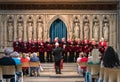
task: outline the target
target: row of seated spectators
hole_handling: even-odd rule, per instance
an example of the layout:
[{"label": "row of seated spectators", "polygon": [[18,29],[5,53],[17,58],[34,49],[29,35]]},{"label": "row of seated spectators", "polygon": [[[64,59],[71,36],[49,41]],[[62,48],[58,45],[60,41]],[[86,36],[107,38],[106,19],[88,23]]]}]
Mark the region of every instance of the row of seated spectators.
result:
[{"label": "row of seated spectators", "polygon": [[[32,53],[31,57],[26,57],[26,54],[22,54],[22,56],[21,58],[18,52],[13,52],[11,49],[7,48],[6,48],[4,52],[5,55],[1,58],[0,59],[0,66],[8,66],[15,65],[16,68],[18,66],[16,65],[20,65],[25,62],[26,62],[30,63],[28,62],[40,62],[39,58],[37,57],[37,53]],[[40,76],[40,63],[38,67],[29,67],[31,68],[27,67],[22,67],[23,76],[24,75],[39,76]],[[3,75],[3,78],[7,78],[6,79],[14,76],[12,75]],[[10,82],[16,82],[14,80],[16,79],[12,78]],[[18,75],[20,75],[19,73]]]},{"label": "row of seated spectators", "polygon": [[[80,74],[82,73],[85,78],[85,82],[102,82],[105,80],[98,77],[100,77],[100,70],[103,68],[118,68],[119,70],[120,66],[120,61],[119,56],[118,52],[117,54],[113,47],[109,46],[106,48],[106,49],[104,54],[101,54],[98,49],[93,49],[93,51],[89,54],[89,58],[88,56],[87,58],[85,53],[80,53],[79,57],[77,59],[78,69],[78,73]],[[98,78],[97,79],[92,76],[95,74],[97,74]],[[82,63],[84,62],[85,64],[83,65]],[[96,67],[97,65],[97,69]]]}]

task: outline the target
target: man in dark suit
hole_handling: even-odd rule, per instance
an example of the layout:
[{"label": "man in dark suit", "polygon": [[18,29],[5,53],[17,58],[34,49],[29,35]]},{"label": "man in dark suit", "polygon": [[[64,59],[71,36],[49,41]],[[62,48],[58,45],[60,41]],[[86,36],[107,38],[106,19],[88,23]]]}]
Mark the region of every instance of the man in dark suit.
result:
[{"label": "man in dark suit", "polygon": [[57,41],[55,44],[55,48],[53,50],[54,59],[55,63],[55,68],[56,74],[61,74],[61,70],[60,65],[62,57],[62,51],[63,51],[61,47],[59,47],[59,43]]}]

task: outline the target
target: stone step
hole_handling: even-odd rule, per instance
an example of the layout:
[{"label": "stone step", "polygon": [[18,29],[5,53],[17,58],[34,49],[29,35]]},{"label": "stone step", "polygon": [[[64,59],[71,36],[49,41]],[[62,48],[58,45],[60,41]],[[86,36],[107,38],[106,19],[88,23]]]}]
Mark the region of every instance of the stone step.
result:
[{"label": "stone step", "polygon": [[[69,66],[72,67],[76,66],[76,63],[63,63],[64,66],[69,67]],[[46,66],[50,67],[48,66],[54,66],[54,63],[41,63],[41,65],[46,67]]]},{"label": "stone step", "polygon": [[25,79],[24,77],[24,82],[85,82],[84,79],[85,78],[79,78],[81,77],[77,78],[73,78],[75,77],[71,78],[63,78],[57,77],[59,78],[54,77],[56,78],[44,77],[26,77]]},{"label": "stone step", "polygon": [[[72,71],[76,72],[77,71],[77,67],[76,63],[65,63],[64,62],[62,71]],[[54,63],[42,63],[41,66],[43,67],[44,71],[44,72],[55,71],[54,67]]]},{"label": "stone step", "polygon": [[77,71],[77,67],[76,63],[64,63],[63,65],[63,69],[61,70],[62,74],[56,74],[55,71],[54,67],[54,63],[41,63],[41,64],[43,68],[45,70],[40,72],[40,77],[26,77],[24,78],[24,82],[85,82],[83,76],[78,74]]},{"label": "stone step", "polygon": [[[75,68],[64,68],[60,70],[67,72],[72,71],[73,72],[77,72],[77,67]],[[56,70],[53,68],[44,68],[43,66],[44,72],[48,72],[52,71],[52,72]]]},{"label": "stone step", "polygon": [[[75,72],[62,72],[62,74],[55,74],[55,72],[41,72],[41,73],[40,77],[24,77],[24,82],[84,82],[84,77],[83,79],[82,75],[79,75]],[[45,75],[45,73],[46,73],[46,74]]]},{"label": "stone step", "polygon": [[56,74],[54,70],[54,72],[50,71],[52,72],[40,72],[40,76],[83,76],[81,75],[80,75],[76,72],[71,72],[73,71],[69,72],[62,71],[61,70],[62,74]]}]

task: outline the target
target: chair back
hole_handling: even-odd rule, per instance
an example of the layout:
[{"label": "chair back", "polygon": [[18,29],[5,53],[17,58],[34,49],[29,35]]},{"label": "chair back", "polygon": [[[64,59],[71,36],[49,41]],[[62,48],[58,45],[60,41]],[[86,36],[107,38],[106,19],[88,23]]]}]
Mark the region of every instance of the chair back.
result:
[{"label": "chair back", "polygon": [[22,64],[18,65],[17,66],[17,70],[16,71],[18,72],[22,72]]},{"label": "chair back", "polygon": [[2,69],[3,75],[15,75],[16,72],[15,65],[10,65],[8,66],[2,66]]},{"label": "chair back", "polygon": [[29,62],[30,67],[39,67],[40,66],[40,62]]},{"label": "chair back", "polygon": [[100,65],[91,65],[91,74],[94,75],[98,74],[100,70]]},{"label": "chair back", "polygon": [[29,62],[22,62],[21,65],[22,63],[22,67],[29,67]]},{"label": "chair back", "polygon": [[0,80],[4,79],[3,78],[2,71],[2,67],[0,65]]},{"label": "chair back", "polygon": [[109,68],[109,74],[110,72],[109,77],[109,82],[117,82],[117,68]]},{"label": "chair back", "polygon": [[87,67],[87,62],[79,62],[79,66],[83,67]]},{"label": "chair back", "polygon": [[120,82],[120,68],[118,68],[117,71],[117,82]]},{"label": "chair back", "polygon": [[104,68],[104,79],[103,77],[104,81],[104,82],[108,82],[109,78],[109,68]]},{"label": "chair back", "polygon": [[101,67],[100,69],[100,73],[99,77],[102,81],[104,77],[104,68]]}]

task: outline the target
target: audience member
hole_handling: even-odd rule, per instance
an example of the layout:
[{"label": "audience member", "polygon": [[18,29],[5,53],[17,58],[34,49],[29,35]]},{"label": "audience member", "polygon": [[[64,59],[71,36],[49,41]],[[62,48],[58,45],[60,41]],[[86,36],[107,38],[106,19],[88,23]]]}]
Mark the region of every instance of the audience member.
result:
[{"label": "audience member", "polygon": [[112,48],[114,47],[108,46],[105,52],[103,59],[103,66],[106,67],[111,68],[119,66],[119,60],[117,55],[114,49]]},{"label": "audience member", "polygon": [[[32,67],[30,68],[31,72],[31,76],[40,76],[40,66],[36,67]],[[40,61],[38,57],[37,58],[37,53],[33,53],[33,55],[30,59],[30,62],[39,62]]]},{"label": "audience member", "polygon": [[[7,64],[7,66],[14,65],[15,65],[16,68],[16,63],[15,62],[10,56],[10,55],[13,51],[11,49],[7,48],[4,50],[5,56],[1,58],[0,59],[0,65],[6,66]],[[3,79],[4,78],[8,79],[11,78],[10,82],[15,82],[15,81],[14,77],[13,79],[14,75],[3,75]]]},{"label": "audience member", "polygon": [[83,52],[82,51],[79,55],[78,59],[77,57],[77,61],[78,69],[77,67],[78,71],[77,69],[79,75],[81,72],[80,68],[81,68],[79,64],[80,60],[83,56]]},{"label": "audience member", "polygon": [[12,59],[15,61],[16,65],[20,65],[21,63],[19,55],[19,53],[15,51],[16,52],[11,53]]},{"label": "audience member", "polygon": [[[28,62],[29,62],[29,59],[27,58],[25,53],[24,52],[21,59],[21,63]],[[23,75],[27,75],[29,70],[29,67],[22,67]]]},{"label": "audience member", "polygon": [[[86,62],[87,63],[88,62],[88,58],[87,58],[85,53],[84,53],[82,58],[80,59],[79,63]],[[80,66],[80,68],[83,74],[83,76],[85,76],[86,68],[88,66]]]}]

